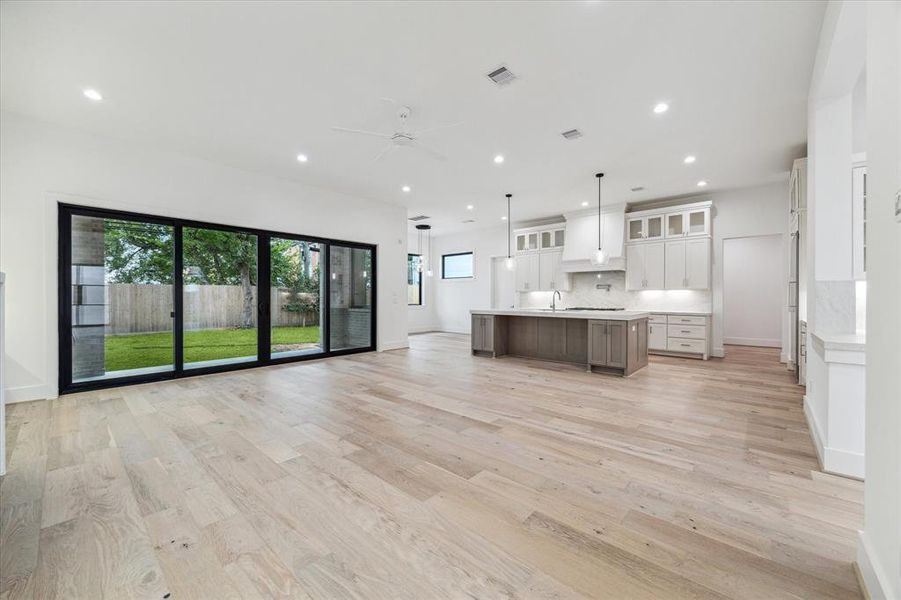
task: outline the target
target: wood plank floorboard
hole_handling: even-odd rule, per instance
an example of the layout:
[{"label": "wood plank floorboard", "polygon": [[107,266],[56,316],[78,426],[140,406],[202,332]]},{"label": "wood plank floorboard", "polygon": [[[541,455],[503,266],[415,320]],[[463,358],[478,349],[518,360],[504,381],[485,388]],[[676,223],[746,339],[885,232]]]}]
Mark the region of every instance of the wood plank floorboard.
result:
[{"label": "wood plank floorboard", "polygon": [[729,346],[726,359],[699,360],[652,356],[649,366],[628,378],[591,374],[572,366],[519,359],[471,357],[467,335],[428,334],[411,337],[411,348],[71,395],[52,401],[7,406],[8,472],[0,483],[0,600],[60,598],[366,598],[748,598],[862,598],[852,566],[862,515],[862,483],[821,473],[802,410],[802,394],[772,349]]}]

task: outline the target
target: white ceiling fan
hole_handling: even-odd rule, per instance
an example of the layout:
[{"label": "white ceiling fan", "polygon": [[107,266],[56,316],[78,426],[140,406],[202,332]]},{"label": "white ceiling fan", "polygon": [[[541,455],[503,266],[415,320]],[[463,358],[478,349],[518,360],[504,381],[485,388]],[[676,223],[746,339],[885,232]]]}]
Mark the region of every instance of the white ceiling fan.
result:
[{"label": "white ceiling fan", "polygon": [[384,101],[390,102],[398,106],[396,115],[399,121],[396,131],[392,133],[387,133],[333,126],[333,130],[342,132],[381,138],[387,140],[388,144],[372,160],[377,161],[399,147],[408,147],[421,150],[434,159],[443,161],[448,158],[440,152],[422,143],[419,138],[423,134],[460,125],[461,123],[444,124],[417,130],[410,130],[408,123],[412,110],[409,106],[401,105],[392,100],[385,98]]}]

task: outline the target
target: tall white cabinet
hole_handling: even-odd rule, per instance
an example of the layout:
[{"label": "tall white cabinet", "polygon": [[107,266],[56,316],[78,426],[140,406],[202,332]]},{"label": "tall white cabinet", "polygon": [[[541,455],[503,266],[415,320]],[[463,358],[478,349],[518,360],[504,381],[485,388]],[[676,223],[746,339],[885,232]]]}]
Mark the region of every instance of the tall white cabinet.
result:
[{"label": "tall white cabinet", "polygon": [[517,292],[551,291],[555,290],[568,291],[571,286],[571,275],[563,270],[563,258],[565,234],[565,225],[562,223],[514,231],[516,254],[515,288]]},{"label": "tall white cabinet", "polygon": [[651,210],[629,213],[627,217],[626,246],[626,286],[628,290],[705,290],[710,288],[711,252],[711,201],[706,201]]}]

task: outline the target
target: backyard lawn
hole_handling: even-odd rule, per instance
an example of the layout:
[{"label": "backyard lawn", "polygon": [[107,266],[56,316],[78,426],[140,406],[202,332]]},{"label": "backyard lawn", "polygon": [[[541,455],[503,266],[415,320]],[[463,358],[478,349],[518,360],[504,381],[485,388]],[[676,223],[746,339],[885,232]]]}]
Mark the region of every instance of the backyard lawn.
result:
[{"label": "backyard lawn", "polygon": [[[105,365],[106,372],[173,364],[173,334],[169,332],[154,333],[107,336],[105,343]],[[256,355],[257,329],[207,329],[185,332],[185,342],[184,363]],[[304,327],[277,327],[272,330],[272,346],[286,346],[319,342],[319,325]]]}]

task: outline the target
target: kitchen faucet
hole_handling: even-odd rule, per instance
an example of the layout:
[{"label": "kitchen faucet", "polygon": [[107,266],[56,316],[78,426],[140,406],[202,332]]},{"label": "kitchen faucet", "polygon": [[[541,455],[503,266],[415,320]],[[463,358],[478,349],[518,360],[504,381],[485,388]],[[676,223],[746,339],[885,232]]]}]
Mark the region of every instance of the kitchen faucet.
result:
[{"label": "kitchen faucet", "polygon": [[562,302],[562,296],[561,292],[555,289],[552,296],[552,300],[551,307],[552,311],[556,311],[556,300],[559,296]]}]

